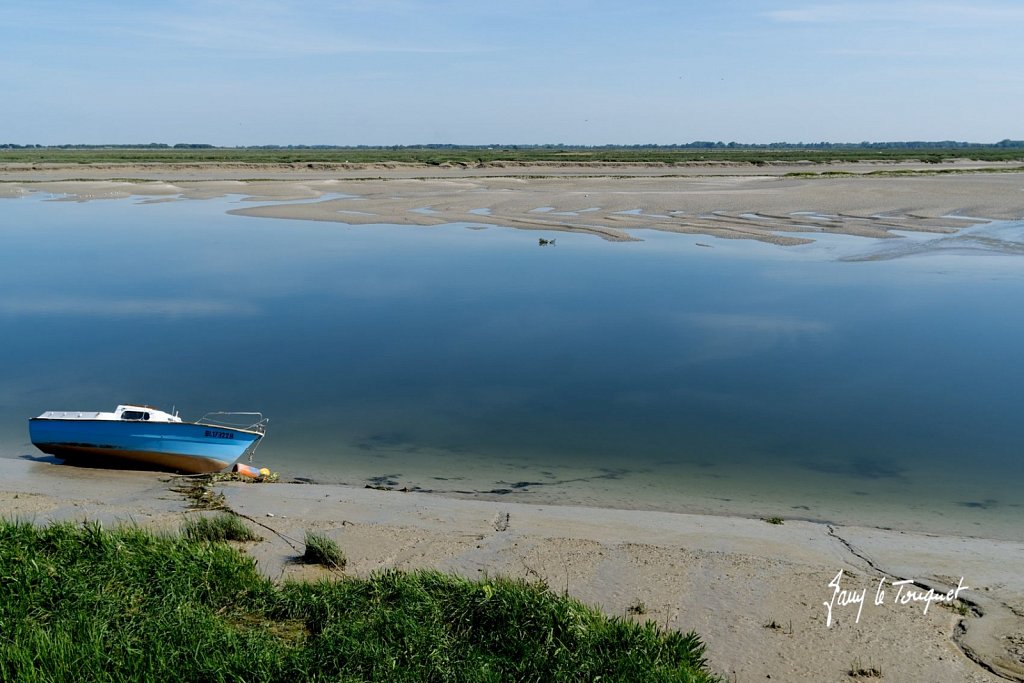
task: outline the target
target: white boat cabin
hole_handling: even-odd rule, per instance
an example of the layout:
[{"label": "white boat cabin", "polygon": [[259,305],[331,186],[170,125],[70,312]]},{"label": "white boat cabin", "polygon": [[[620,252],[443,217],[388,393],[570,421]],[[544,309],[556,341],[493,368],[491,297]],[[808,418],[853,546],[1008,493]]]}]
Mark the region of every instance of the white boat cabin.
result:
[{"label": "white boat cabin", "polygon": [[114,412],[66,411],[45,411],[38,419],[92,420],[129,421],[174,422],[183,422],[177,414],[171,414],[150,406],[118,405]]}]

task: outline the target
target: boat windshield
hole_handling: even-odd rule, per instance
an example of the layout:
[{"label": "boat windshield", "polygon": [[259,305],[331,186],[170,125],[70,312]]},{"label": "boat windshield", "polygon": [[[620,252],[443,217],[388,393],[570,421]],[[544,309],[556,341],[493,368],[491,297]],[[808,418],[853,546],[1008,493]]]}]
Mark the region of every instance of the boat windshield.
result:
[{"label": "boat windshield", "polygon": [[149,413],[141,411],[132,411],[126,410],[122,412],[121,417],[122,420],[149,420]]}]

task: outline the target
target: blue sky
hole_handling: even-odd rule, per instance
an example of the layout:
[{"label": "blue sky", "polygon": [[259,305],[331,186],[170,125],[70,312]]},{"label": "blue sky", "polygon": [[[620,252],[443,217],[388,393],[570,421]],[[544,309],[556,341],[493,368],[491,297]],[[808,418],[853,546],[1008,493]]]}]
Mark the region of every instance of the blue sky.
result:
[{"label": "blue sky", "polygon": [[957,139],[982,142],[1024,138],[1024,3],[1020,0],[956,0],[813,2],[806,0],[695,1],[471,0],[281,0],[0,1],[0,142],[51,144],[70,143],[199,142],[221,145],[295,144],[538,143],[600,144],[665,143],[705,140],[765,142]]}]

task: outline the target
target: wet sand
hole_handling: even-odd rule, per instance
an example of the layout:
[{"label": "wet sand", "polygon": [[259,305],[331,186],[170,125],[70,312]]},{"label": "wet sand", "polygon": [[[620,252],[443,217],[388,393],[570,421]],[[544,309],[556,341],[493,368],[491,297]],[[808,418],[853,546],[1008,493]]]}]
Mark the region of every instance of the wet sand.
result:
[{"label": "wet sand", "polygon": [[[792,521],[777,525],[751,518],[452,499],[434,495],[299,483],[255,484],[228,481],[217,486],[231,509],[257,523],[264,540],[242,546],[272,579],[321,578],[323,570],[294,563],[306,531],[322,532],[337,541],[349,559],[346,575],[365,576],[382,569],[436,568],[472,578],[498,574],[543,581],[611,614],[699,632],[706,641],[711,668],[729,680],[825,681],[858,679],[847,674],[852,669],[879,670],[885,680],[972,681],[1024,680],[1024,578],[1019,571],[1024,543]],[[23,459],[0,459],[0,511],[6,517],[47,521],[88,519],[174,530],[191,514],[186,498],[173,491],[183,480],[167,474],[92,470]],[[958,610],[946,604],[900,603],[893,581],[915,579],[902,589],[949,591],[964,577]],[[840,588],[865,591],[864,606],[840,605],[832,583],[841,569]],[[832,624],[828,623],[827,602],[832,602]],[[884,598],[875,605],[881,579]]]},{"label": "wet sand", "polygon": [[350,225],[391,224],[430,226],[444,224],[494,225],[545,232],[578,232],[618,241],[637,240],[631,230],[648,229],[793,245],[813,241],[815,235],[833,233],[878,237],[892,237],[895,230],[947,233],[988,220],[1024,219],[1024,173],[1005,172],[1021,165],[962,162],[943,164],[861,164],[803,165],[697,164],[685,166],[623,165],[493,164],[477,167],[441,167],[396,164],[319,166],[161,165],[62,167],[0,166],[0,197],[15,197],[37,192],[51,193],[72,201],[138,197],[150,202],[237,196],[262,205],[232,210],[236,215],[335,222]]}]

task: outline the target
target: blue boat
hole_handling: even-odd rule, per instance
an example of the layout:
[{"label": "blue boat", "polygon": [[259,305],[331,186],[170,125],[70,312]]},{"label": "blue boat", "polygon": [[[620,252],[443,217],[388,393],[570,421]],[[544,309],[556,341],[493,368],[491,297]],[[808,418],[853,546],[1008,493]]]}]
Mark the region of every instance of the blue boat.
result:
[{"label": "blue boat", "polygon": [[[81,464],[97,464],[116,463],[122,466],[164,469],[187,473],[203,473],[223,470],[247,453],[251,454],[264,435],[267,421],[260,413],[209,413],[195,422],[185,422],[178,416],[149,406],[119,405],[114,412],[48,411],[28,421],[32,444],[45,453]],[[230,423],[240,417],[256,420],[245,427]]]}]

